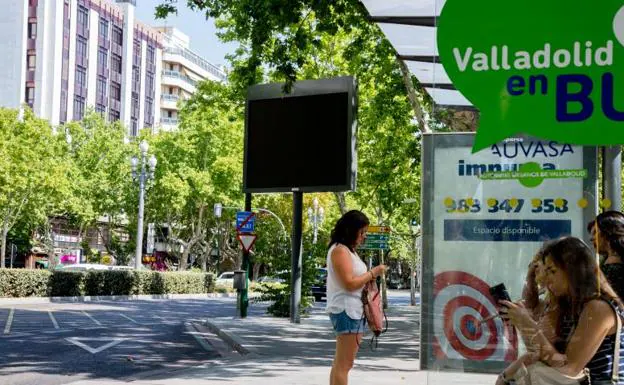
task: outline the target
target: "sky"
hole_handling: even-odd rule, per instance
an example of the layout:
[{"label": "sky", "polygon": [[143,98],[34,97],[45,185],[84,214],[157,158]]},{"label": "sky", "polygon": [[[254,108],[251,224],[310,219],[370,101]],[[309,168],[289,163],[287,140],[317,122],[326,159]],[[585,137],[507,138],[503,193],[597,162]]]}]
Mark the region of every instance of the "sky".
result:
[{"label": "sky", "polygon": [[163,2],[160,0],[138,0],[136,8],[136,18],[146,24],[154,26],[172,26],[177,28],[190,37],[190,48],[195,52],[213,64],[219,65],[224,64],[228,64],[225,58],[225,54],[232,53],[238,44],[232,43],[225,44],[221,42],[216,35],[216,30],[213,19],[206,20],[204,14],[200,12],[190,10],[186,5],[186,0],[178,0],[178,15],[170,16],[167,20],[160,19],[156,20],[154,15],[156,6]]}]

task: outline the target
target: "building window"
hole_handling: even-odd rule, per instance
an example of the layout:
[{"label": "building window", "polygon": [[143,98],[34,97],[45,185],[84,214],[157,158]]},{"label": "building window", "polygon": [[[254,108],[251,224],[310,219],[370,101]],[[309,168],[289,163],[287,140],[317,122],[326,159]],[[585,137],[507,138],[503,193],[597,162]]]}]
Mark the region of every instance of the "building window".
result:
[{"label": "building window", "polygon": [[102,17],[100,17],[99,24],[99,36],[103,38],[104,40],[108,40],[108,37],[109,21]]},{"label": "building window", "polygon": [[115,83],[111,83],[110,91],[111,93],[111,99],[118,101],[122,100],[121,99],[121,96],[120,85],[119,85]]},{"label": "building window", "polygon": [[154,46],[150,45],[148,45],[147,48],[147,63],[152,64],[154,64],[155,60],[155,50]]},{"label": "building window", "polygon": [[146,98],[145,103],[145,119],[146,125],[150,125],[153,120],[153,102],[151,98]]},{"label": "building window", "polygon": [[100,48],[98,51],[98,68],[100,71],[104,71],[106,69],[107,59],[107,52],[104,48]]},{"label": "building window", "polygon": [[146,94],[151,94],[154,90],[154,75],[150,73],[147,73],[146,76],[146,91],[145,89]]},{"label": "building window", "polygon": [[86,39],[80,36],[77,37],[76,53],[77,57],[83,58],[87,58],[87,43]]},{"label": "building window", "polygon": [[103,116],[105,116],[104,115],[106,111],[106,106],[102,104],[96,103],[95,110]]},{"label": "building window", "polygon": [[25,100],[28,105],[32,108],[32,107],[34,104],[35,91],[34,87],[26,87],[25,94]]},{"label": "building window", "polygon": [[97,81],[96,94],[100,99],[101,100],[105,100],[106,96],[106,78],[102,76],[98,76]]},{"label": "building window", "polygon": [[77,17],[77,21],[78,25],[85,27],[83,28],[88,28],[89,22],[89,20],[88,9],[81,5],[78,8]]},{"label": "building window", "polygon": [[111,60],[111,70],[117,73],[121,73],[122,71],[122,64],[121,60],[122,60],[120,56],[113,54]]},{"label": "building window", "polygon": [[119,27],[115,25],[113,25],[112,32],[112,41],[117,44],[120,45],[122,45],[123,39],[123,30]]},{"label": "building window", "polygon": [[37,23],[32,21],[28,23],[28,38],[31,39],[36,39],[37,33]]},{"label": "building window", "polygon": [[84,117],[85,100],[83,97],[76,95],[74,101],[74,120],[80,120]]},{"label": "building window", "polygon": [[36,65],[36,55],[32,54],[28,54],[27,57],[27,65],[29,70],[34,70]]},{"label": "building window", "polygon": [[75,84],[81,88],[85,88],[86,86],[86,71],[83,67],[77,66],[76,71],[76,75]]},{"label": "building window", "polygon": [[132,118],[131,121],[131,136],[136,137],[138,134],[138,127],[137,120],[134,118]]},{"label": "building window", "polygon": [[111,122],[118,121],[120,118],[120,113],[117,111],[111,109],[109,115],[109,117]]}]

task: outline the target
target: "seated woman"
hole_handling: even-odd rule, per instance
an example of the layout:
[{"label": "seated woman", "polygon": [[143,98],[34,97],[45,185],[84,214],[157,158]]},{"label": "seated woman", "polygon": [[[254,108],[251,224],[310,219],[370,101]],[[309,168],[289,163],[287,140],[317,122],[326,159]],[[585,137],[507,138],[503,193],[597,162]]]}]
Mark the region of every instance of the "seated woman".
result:
[{"label": "seated woman", "polygon": [[[580,239],[572,237],[564,237],[546,245],[543,250],[545,275],[545,283],[558,307],[556,335],[566,341],[565,351],[559,352],[548,339],[530,313],[523,305],[505,301],[500,302],[506,308],[500,311],[524,334],[532,333],[531,344],[537,347],[536,351],[522,357],[520,361],[526,365],[539,360],[567,375],[576,376],[587,367],[592,385],[612,384],[612,373],[615,357],[614,351],[617,325],[617,317],[623,318],[624,306],[598,268],[591,249]],[[624,343],[622,334],[619,361],[615,363],[619,373],[617,384],[624,384]],[[500,377],[505,384],[520,366],[519,364],[512,368],[508,368]]]},{"label": "seated woman", "polygon": [[607,211],[598,215],[595,220],[591,222],[587,225],[587,229],[591,236],[592,242],[597,253],[604,257],[604,261],[601,264],[601,269],[607,280],[621,299],[624,298],[624,214],[618,211]]}]

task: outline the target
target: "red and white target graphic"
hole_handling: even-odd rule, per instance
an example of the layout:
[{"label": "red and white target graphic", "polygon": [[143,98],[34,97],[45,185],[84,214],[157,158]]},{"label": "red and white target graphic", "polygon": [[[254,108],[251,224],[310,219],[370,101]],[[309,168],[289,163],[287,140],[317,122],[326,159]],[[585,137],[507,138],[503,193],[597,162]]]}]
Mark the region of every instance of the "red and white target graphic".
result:
[{"label": "red and white target graphic", "polygon": [[436,358],[441,359],[459,359],[481,361],[514,361],[517,357],[517,336],[513,327],[506,325],[499,317],[484,323],[479,321],[497,313],[494,300],[489,293],[489,285],[479,278],[468,273],[459,271],[448,271],[436,275],[434,279],[434,300],[433,304],[434,324],[434,334],[433,347]]}]

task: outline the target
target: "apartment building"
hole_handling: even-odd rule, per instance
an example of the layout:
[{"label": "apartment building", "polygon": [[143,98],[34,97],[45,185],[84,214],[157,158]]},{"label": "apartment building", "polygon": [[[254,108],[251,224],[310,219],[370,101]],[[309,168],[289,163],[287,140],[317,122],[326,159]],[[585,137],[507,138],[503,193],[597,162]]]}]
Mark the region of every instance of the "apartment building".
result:
[{"label": "apartment building", "polygon": [[10,0],[2,2],[3,10],[0,14],[0,31],[4,68],[0,73],[0,106],[16,108],[25,103],[31,107],[37,116],[47,119],[54,125],[82,118],[87,107],[91,106],[111,121],[121,120],[128,129],[129,135],[136,136],[142,127],[155,127],[160,121],[160,100],[163,42],[161,33],[135,19],[136,0]]},{"label": "apartment building", "polygon": [[226,81],[227,77],[223,69],[212,64],[191,50],[189,37],[174,27],[156,27],[155,29],[161,32],[163,45],[162,66],[162,79],[160,93],[161,118],[160,123],[160,129],[169,131],[177,128],[178,120],[179,102],[186,100],[195,92],[197,82],[207,79],[215,81]]}]

